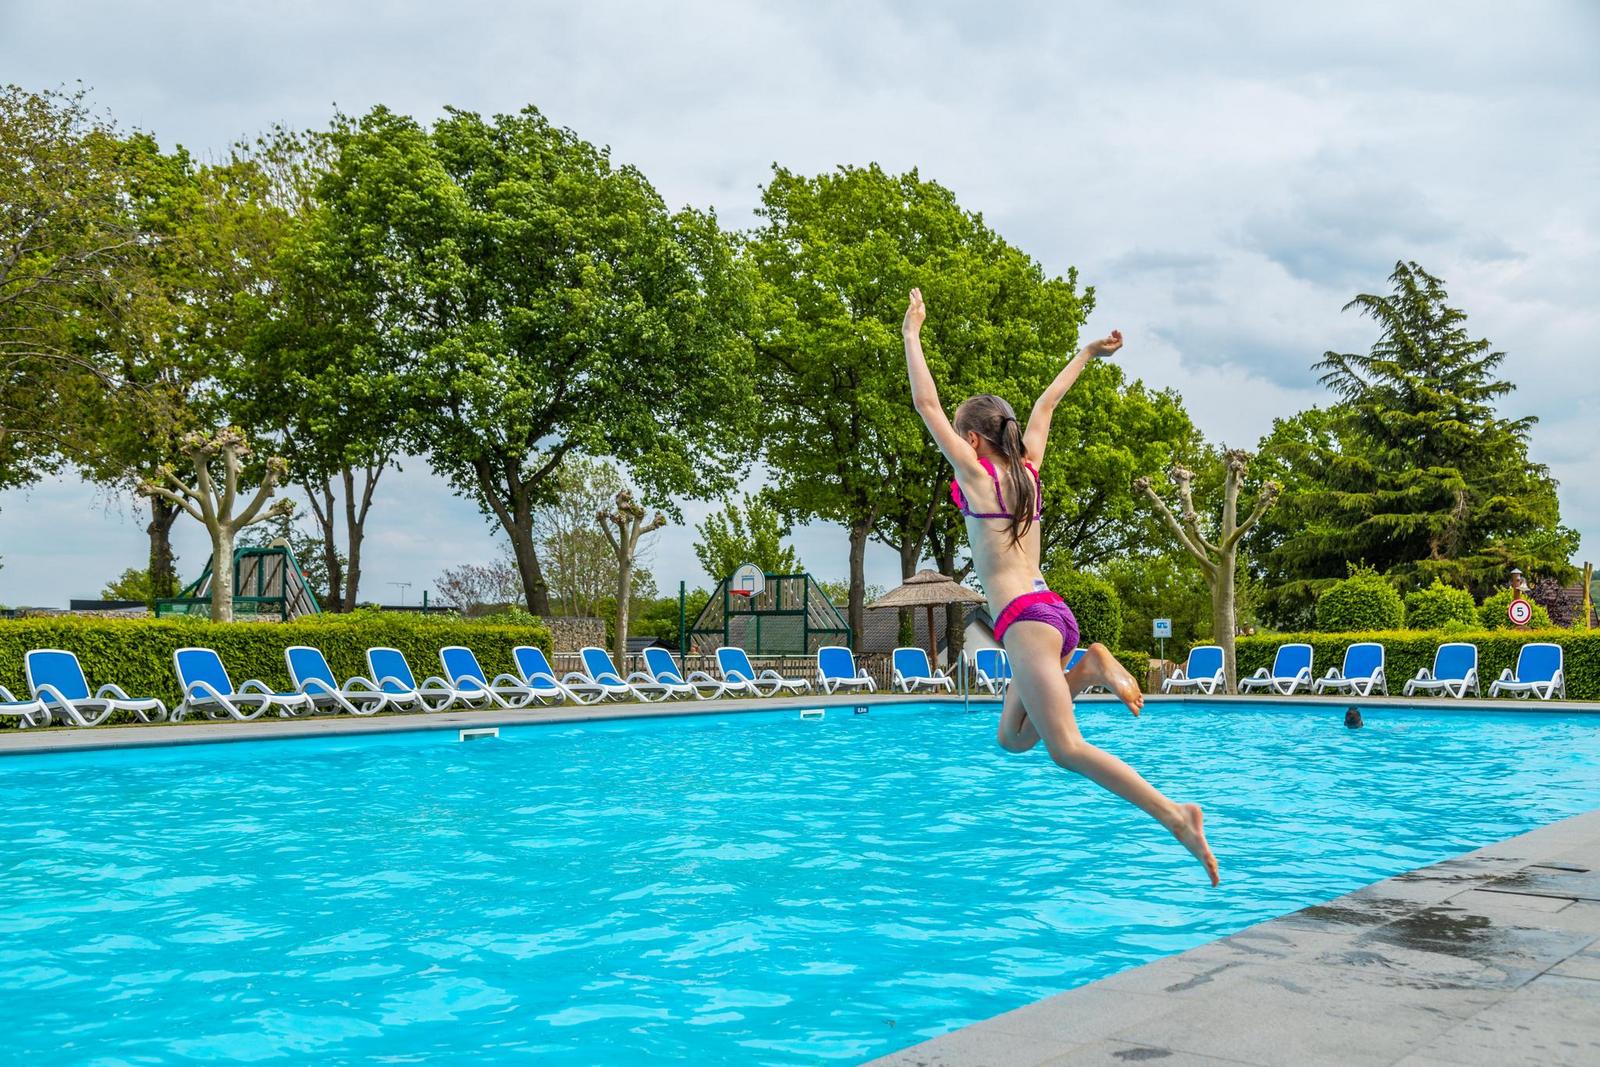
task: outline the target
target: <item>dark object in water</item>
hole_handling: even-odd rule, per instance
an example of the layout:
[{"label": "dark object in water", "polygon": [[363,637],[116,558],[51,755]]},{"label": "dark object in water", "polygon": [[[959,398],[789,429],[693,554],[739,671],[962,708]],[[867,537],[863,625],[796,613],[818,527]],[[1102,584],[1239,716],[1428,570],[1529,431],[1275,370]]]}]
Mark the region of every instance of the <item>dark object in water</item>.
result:
[{"label": "dark object in water", "polygon": [[1360,711],[1354,707],[1349,707],[1345,713],[1344,724],[1348,729],[1360,729],[1364,724]]}]

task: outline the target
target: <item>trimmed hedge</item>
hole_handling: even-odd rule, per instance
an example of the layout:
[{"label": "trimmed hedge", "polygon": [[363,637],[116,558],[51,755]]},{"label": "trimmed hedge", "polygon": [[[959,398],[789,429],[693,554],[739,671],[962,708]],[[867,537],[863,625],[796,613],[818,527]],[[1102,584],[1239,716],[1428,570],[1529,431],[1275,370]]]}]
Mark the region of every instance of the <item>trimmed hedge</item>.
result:
[{"label": "trimmed hedge", "polygon": [[[1477,621],[1483,630],[1513,629],[1508,612],[1513,595],[1511,590],[1505,589],[1486,598],[1477,610]],[[1529,599],[1532,609],[1531,620],[1528,625],[1529,630],[1550,630],[1554,625],[1547,609]]]},{"label": "trimmed hedge", "polygon": [[1319,598],[1316,605],[1316,624],[1319,631],[1326,633],[1398,629],[1405,624],[1405,610],[1399,595],[1386,579],[1371,570],[1356,570],[1349,577],[1330,586]]},{"label": "trimmed hedge", "polygon": [[1553,630],[1541,631],[1472,631],[1456,632],[1386,631],[1340,634],[1286,634],[1238,638],[1236,652],[1239,677],[1243,677],[1262,667],[1270,667],[1278,645],[1298,641],[1310,644],[1314,651],[1313,674],[1320,678],[1329,668],[1342,666],[1345,649],[1355,642],[1376,641],[1386,647],[1386,669],[1391,695],[1400,695],[1404,685],[1420,668],[1432,668],[1434,653],[1441,643],[1461,641],[1478,646],[1480,682],[1484,696],[1503,669],[1514,667],[1521,645],[1531,642],[1550,642],[1563,646],[1568,699],[1600,700],[1600,632]]},{"label": "trimmed hedge", "polygon": [[1115,650],[1122,645],[1123,613],[1120,597],[1112,585],[1095,575],[1079,571],[1055,570],[1047,578],[1049,587],[1066,601],[1078,622],[1080,631],[1080,643],[1084,645],[1097,642]]},{"label": "trimmed hedge", "polygon": [[1404,598],[1406,628],[1421,631],[1432,631],[1452,627],[1477,628],[1479,616],[1476,603],[1470,591],[1446,585],[1436,578],[1430,586],[1407,593]]},{"label": "trimmed hedge", "polygon": [[235,685],[254,677],[280,690],[290,687],[283,650],[299,643],[321,648],[338,679],[366,674],[365,651],[370,646],[390,646],[404,651],[418,679],[439,672],[438,650],[445,645],[463,645],[472,649],[489,675],[512,670],[511,648],[528,643],[551,651],[550,631],[538,623],[510,625],[394,613],[360,612],[348,615],[328,614],[282,623],[263,622],[220,624],[183,618],[119,620],[62,616],[0,621],[0,683],[19,696],[27,691],[22,656],[32,648],[60,648],[76,652],[93,689],[110,682],[121,686],[132,696],[157,696],[174,707],[181,697],[172,665],[172,652],[187,645],[215,648]]}]

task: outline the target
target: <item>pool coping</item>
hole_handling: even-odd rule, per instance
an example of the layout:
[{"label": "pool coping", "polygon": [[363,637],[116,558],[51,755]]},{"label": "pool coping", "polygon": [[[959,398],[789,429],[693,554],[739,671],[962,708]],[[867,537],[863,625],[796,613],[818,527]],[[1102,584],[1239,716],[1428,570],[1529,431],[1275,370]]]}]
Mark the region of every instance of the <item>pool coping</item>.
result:
[{"label": "pool coping", "polygon": [[1600,1058],[1600,808],[1371,885],[1343,897],[1252,926],[1238,933],[1030,1004],[874,1060],[871,1067],[1052,1067],[1151,1060],[1174,1065],[1404,1064],[1408,1067],[1442,1067],[1447,1064],[1593,1064]]},{"label": "pool coping", "polygon": [[[411,712],[385,713],[366,717],[325,715],[286,719],[264,717],[249,721],[192,719],[177,723],[128,724],[91,727],[58,726],[0,730],[0,756],[299,738],[329,738],[364,734],[681,717],[753,712],[908,703],[963,704],[963,696],[931,693],[878,693],[786,696],[752,698],[543,706],[525,709],[459,709],[433,713]],[[1243,695],[1146,694],[1146,706],[1152,709],[1164,704],[1201,707],[1217,701],[1254,702],[1281,708],[1369,708],[1425,706],[1453,712],[1600,713],[1600,702],[1383,697],[1360,698],[1298,694],[1294,696]],[[1110,695],[1080,695],[1078,704],[1097,706],[1117,703]],[[971,706],[993,708],[999,702],[987,693],[970,697]]]}]

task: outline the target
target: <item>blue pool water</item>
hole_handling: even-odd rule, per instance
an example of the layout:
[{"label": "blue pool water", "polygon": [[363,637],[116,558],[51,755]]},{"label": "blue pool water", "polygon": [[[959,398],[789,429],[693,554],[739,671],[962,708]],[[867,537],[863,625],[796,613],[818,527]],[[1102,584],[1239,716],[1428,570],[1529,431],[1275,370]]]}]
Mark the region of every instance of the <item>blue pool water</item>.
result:
[{"label": "blue pool water", "polygon": [[1367,729],[1344,730],[1339,709],[1276,711],[1259,703],[1194,709],[1155,706],[1137,721],[1106,705],[1079,709],[1086,734],[1127,758],[1175,798],[1204,802],[1225,885],[1207,890],[1197,865],[1145,817],[1033,754],[1007,757],[993,746],[994,710],[831,708],[822,722],[779,713],[643,723],[505,729],[501,740],[458,743],[450,733],[0,759],[0,994],[10,1062],[65,1063],[440,1061],[575,1063],[689,1060],[698,1063],[852,1063],[1600,803],[1600,717],[1369,711]]}]

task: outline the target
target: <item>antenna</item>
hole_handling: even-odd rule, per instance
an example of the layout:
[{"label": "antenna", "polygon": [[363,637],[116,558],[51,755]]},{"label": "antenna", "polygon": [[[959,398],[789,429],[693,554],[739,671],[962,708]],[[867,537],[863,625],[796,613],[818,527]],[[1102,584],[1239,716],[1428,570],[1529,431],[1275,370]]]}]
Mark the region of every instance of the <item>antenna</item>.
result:
[{"label": "antenna", "polygon": [[386,584],[400,588],[400,606],[405,607],[405,590],[410,587],[413,583],[408,581],[392,581]]}]

